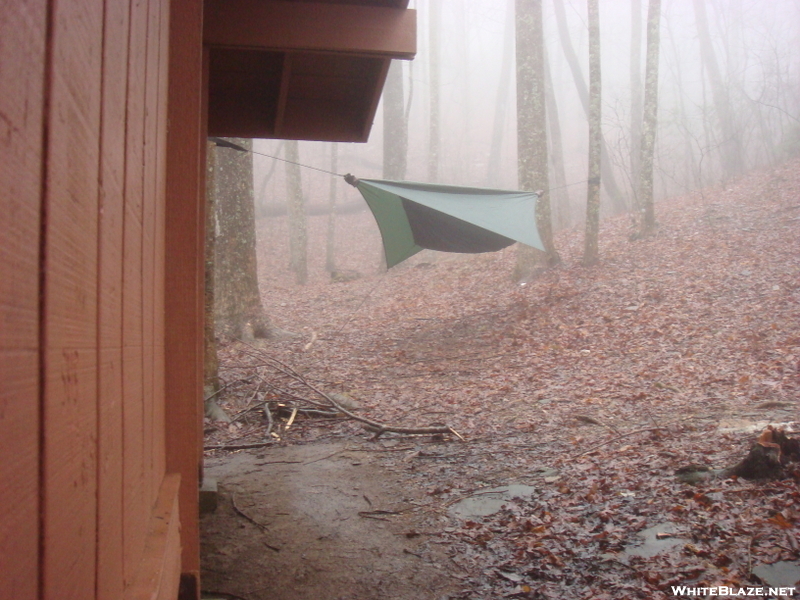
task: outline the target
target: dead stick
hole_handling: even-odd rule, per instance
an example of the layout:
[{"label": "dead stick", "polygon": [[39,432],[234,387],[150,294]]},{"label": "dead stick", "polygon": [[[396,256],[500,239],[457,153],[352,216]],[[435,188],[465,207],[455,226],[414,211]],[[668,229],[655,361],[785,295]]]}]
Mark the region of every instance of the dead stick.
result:
[{"label": "dead stick", "polygon": [[246,377],[236,380],[230,382],[226,384],[219,389],[203,399],[206,402],[213,398],[232,385],[237,384],[235,383],[249,382],[250,379],[252,379],[252,376],[246,376]]},{"label": "dead stick", "polygon": [[270,410],[267,402],[263,402],[263,408],[268,421],[268,425],[267,429],[265,433],[265,437],[269,440],[271,435],[274,424],[273,416]]},{"label": "dead stick", "polygon": [[254,519],[248,515],[239,508],[236,503],[236,497],[235,492],[232,496],[232,505],[235,512],[258,527],[260,529],[265,532],[267,531],[267,527]]},{"label": "dead stick", "polygon": [[272,445],[274,441],[269,441],[265,442],[248,444],[229,444],[209,445],[203,447],[204,451],[219,450],[236,450],[260,448]]},{"label": "dead stick", "polygon": [[591,452],[601,447],[619,440],[620,439],[639,433],[656,431],[663,430],[663,427],[652,427],[648,428],[640,429],[624,433],[609,440],[607,440],[579,454],[575,455],[575,458],[582,456]]},{"label": "dead stick", "polygon": [[413,428],[389,426],[370,419],[356,415],[343,407],[328,394],[309,382],[291,367],[273,357],[267,355],[248,343],[238,340],[246,345],[268,360],[276,364],[275,368],[286,375],[301,383],[326,400],[334,407],[343,414],[356,421],[363,423],[376,432],[373,441],[384,433],[413,434],[440,434],[451,433],[463,441],[465,439],[450,426]]}]

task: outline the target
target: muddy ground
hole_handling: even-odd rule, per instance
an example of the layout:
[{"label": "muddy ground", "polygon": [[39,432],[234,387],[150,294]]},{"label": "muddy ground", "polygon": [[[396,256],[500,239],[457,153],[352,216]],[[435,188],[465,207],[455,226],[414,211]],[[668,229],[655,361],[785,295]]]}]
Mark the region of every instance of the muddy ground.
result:
[{"label": "muddy ground", "polygon": [[436,600],[451,597],[459,591],[457,571],[437,537],[421,533],[440,530],[447,525],[447,517],[418,509],[428,503],[418,490],[406,485],[403,476],[382,466],[378,453],[359,444],[338,442],[272,448],[268,451],[245,451],[207,460],[205,476],[217,479],[220,493],[217,511],[202,518],[203,542],[203,587],[223,598],[237,596],[250,600],[284,600],[317,599],[363,600],[385,598],[404,600]]}]

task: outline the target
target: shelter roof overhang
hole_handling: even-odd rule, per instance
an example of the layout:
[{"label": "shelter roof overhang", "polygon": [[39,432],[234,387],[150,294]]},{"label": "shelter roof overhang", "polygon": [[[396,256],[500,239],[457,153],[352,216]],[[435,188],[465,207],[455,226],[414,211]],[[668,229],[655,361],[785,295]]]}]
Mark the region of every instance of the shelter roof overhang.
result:
[{"label": "shelter roof overhang", "polygon": [[298,0],[207,0],[204,18],[204,43],[208,51],[208,127],[210,136],[269,138],[354,142],[367,141],[391,59],[412,59],[416,51],[416,12],[406,8],[408,0],[364,0],[307,2]]}]

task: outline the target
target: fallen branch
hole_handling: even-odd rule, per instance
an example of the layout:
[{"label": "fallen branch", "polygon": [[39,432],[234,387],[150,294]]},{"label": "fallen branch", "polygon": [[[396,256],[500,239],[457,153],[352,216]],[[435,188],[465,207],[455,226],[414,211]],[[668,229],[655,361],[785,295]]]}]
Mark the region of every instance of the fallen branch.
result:
[{"label": "fallen branch", "polygon": [[405,427],[386,426],[366,419],[357,419],[365,424],[365,429],[374,433],[373,440],[377,439],[384,433],[393,433],[411,435],[425,435],[450,434],[454,435],[462,441],[466,440],[456,431],[448,426],[437,426],[413,428]]},{"label": "fallen branch", "polygon": [[236,503],[236,496],[234,493],[231,498],[232,500],[232,506],[235,512],[239,515],[258,527],[260,529],[266,532],[268,527],[260,523],[251,517],[239,508]]},{"label": "fallen branch", "polygon": [[273,417],[267,402],[264,402],[263,405],[264,412],[267,418],[268,424],[267,429],[265,433],[265,438],[269,439],[273,429],[274,423]]},{"label": "fallen branch", "polygon": [[371,511],[360,511],[357,513],[360,517],[365,518],[376,519],[374,520],[390,521],[385,517],[380,515],[399,515],[403,513],[397,511],[377,510],[373,510]]},{"label": "fallen branch", "polygon": [[275,441],[267,441],[265,442],[246,444],[229,444],[207,445],[203,447],[204,451],[219,450],[237,450],[261,448],[272,445]]},{"label": "fallen branch", "polygon": [[207,402],[212,399],[226,389],[231,386],[238,383],[249,382],[254,376],[250,375],[233,381],[232,381],[222,386],[216,391],[204,398],[204,401]]},{"label": "fallen branch", "polygon": [[249,347],[261,357],[269,361],[274,369],[301,384],[319,396],[325,399],[337,411],[351,419],[364,424],[366,429],[374,433],[373,440],[378,439],[383,433],[394,433],[408,435],[424,435],[451,434],[464,441],[463,437],[451,427],[445,425],[415,428],[388,425],[357,415],[345,408],[330,395],[314,385],[290,366],[273,357],[266,354],[257,348],[239,339],[239,342]]},{"label": "fallen branch", "polygon": [[664,430],[664,427],[651,427],[631,431],[621,434],[613,438],[596,445],[589,449],[576,455],[575,458],[583,456],[594,451],[599,448],[629,436],[639,433],[658,431]]}]

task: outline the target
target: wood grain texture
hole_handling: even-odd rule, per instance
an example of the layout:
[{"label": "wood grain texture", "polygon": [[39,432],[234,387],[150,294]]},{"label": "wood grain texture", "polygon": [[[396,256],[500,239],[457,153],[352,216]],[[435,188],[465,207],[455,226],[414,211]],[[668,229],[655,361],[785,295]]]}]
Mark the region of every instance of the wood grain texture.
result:
[{"label": "wood grain texture", "polygon": [[156,330],[155,317],[156,298],[163,294],[163,283],[156,278],[156,214],[158,204],[163,202],[163,192],[159,193],[161,183],[158,179],[159,163],[164,157],[158,153],[160,103],[159,81],[162,64],[162,13],[160,0],[148,0],[147,42],[145,84],[144,157],[143,243],[142,266],[143,294],[143,409],[144,426],[143,433],[145,476],[142,482],[146,506],[151,506],[156,500],[165,471],[156,466],[161,461],[157,455],[164,450],[154,443],[165,434],[163,429],[157,430],[157,413],[164,410],[163,389],[161,395],[156,394],[155,364],[156,346],[163,337],[163,331]]},{"label": "wood grain texture", "polygon": [[147,529],[146,544],[135,580],[125,592],[124,600],[173,600],[177,598],[180,575],[180,548],[179,497],[180,476],[176,474],[166,475],[161,484],[154,503]]},{"label": "wood grain texture", "polygon": [[164,316],[165,272],[165,213],[166,191],[166,156],[169,59],[169,3],[160,1],[161,23],[159,42],[158,115],[156,150],[158,156],[156,175],[157,180],[154,242],[155,248],[154,283],[156,287],[154,301],[154,326],[157,336],[154,342],[154,396],[158,399],[159,405],[154,417],[155,472],[166,473],[166,440],[165,419],[166,401],[165,397],[164,340],[165,320]]},{"label": "wood grain texture", "polygon": [[43,549],[42,598],[62,599],[86,597],[87,590],[96,589],[97,366],[98,201],[103,5],[100,0],[66,0],[53,4],[51,48],[49,115],[45,205],[44,296],[43,325],[44,355],[43,460]]},{"label": "wood grain texture", "polygon": [[40,0],[24,3],[11,3],[4,7],[0,27],[0,95],[0,176],[0,272],[0,360],[4,383],[0,391],[0,456],[15,458],[0,463],[0,506],[4,507],[0,524],[0,598],[32,599],[38,596],[39,471],[39,279],[43,109],[43,94],[45,73],[46,1]]},{"label": "wood grain texture", "polygon": [[181,473],[180,512],[182,525],[182,572],[199,571],[199,470],[202,458],[202,311],[203,222],[202,217],[203,195],[200,185],[205,157],[202,124],[202,3],[198,0],[173,0],[171,7],[170,22],[169,133],[167,141],[166,206],[166,254],[165,331],[167,471]]},{"label": "wood grain texture", "polygon": [[266,0],[216,0],[207,2],[204,42],[211,46],[256,48],[279,50],[329,52],[384,56],[390,58],[412,59],[416,52],[416,14],[414,10],[380,7]]},{"label": "wood grain texture", "polygon": [[150,510],[142,482],[146,476],[144,436],[143,287],[142,263],[143,251],[143,206],[145,198],[144,164],[145,160],[144,136],[145,116],[148,3],[143,0],[134,0],[131,5],[128,72],[126,138],[126,181],[125,190],[123,276],[123,409],[124,485],[123,489],[124,509],[124,574],[126,587],[132,582],[140,561],[144,545],[145,529],[142,524],[147,522]]},{"label": "wood grain texture", "polygon": [[104,53],[103,57],[99,229],[98,334],[98,420],[97,596],[98,600],[119,599],[124,588],[123,553],[124,536],[123,525],[123,421],[122,404],[123,382],[122,356],[123,260],[123,238],[126,130],[127,72],[128,68],[129,0],[105,0]]}]

